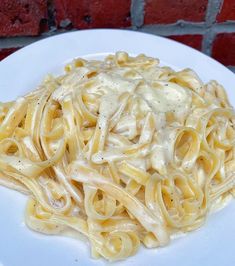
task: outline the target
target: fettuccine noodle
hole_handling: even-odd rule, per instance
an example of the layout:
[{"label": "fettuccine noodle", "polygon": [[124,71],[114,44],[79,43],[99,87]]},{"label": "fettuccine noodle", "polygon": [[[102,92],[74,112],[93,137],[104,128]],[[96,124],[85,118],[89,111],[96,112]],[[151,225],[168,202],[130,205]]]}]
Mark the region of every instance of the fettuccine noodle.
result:
[{"label": "fettuccine noodle", "polygon": [[0,103],[0,184],[29,195],[25,218],[28,226],[34,230],[47,234],[60,234],[78,237],[82,234],[90,241],[92,257],[103,257],[109,260],[117,260],[126,258],[136,253],[141,243],[150,248],[164,246],[175,236],[198,228],[205,222],[208,213],[224,206],[235,193],[235,113],[222,86],[215,81],[203,84],[195,73],[189,69],[176,72],[167,67],[159,67],[159,60],[141,55],[132,58],[124,51],[109,56],[103,61],[87,61],[83,59],[76,59],[65,67],[65,74],[58,77],[48,76],[37,90],[12,102]]}]

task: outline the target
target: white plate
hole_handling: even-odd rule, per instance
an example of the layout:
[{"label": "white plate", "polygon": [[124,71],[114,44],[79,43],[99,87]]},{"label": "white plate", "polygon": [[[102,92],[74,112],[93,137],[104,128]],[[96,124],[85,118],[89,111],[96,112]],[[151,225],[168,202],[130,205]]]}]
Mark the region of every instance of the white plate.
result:
[{"label": "white plate", "polygon": [[[147,34],[130,31],[116,30],[88,30],[62,34],[37,42],[18,51],[0,63],[0,101],[4,101],[14,99],[28,91],[33,90],[47,73],[60,73],[64,64],[75,57],[100,58],[107,54],[122,50],[135,54],[144,53],[151,56],[160,58],[163,64],[169,65],[177,69],[189,67],[195,70],[205,83],[214,78],[225,87],[231,101],[235,106],[235,75],[226,68],[214,60],[193,49],[171,40]],[[88,245],[82,242],[67,238],[54,236],[47,236],[30,231],[24,224],[24,212],[26,197],[16,192],[0,187],[0,266],[48,266],[54,265],[58,266],[85,265],[108,265],[104,260],[90,260],[90,250]],[[143,248],[134,256],[123,262],[116,263],[113,265],[131,265],[135,266],[142,265],[178,265],[182,266],[195,265],[235,265],[234,245],[235,237],[235,201],[221,211],[209,217],[206,225],[200,229],[172,242],[169,246],[158,249],[147,250]]]}]

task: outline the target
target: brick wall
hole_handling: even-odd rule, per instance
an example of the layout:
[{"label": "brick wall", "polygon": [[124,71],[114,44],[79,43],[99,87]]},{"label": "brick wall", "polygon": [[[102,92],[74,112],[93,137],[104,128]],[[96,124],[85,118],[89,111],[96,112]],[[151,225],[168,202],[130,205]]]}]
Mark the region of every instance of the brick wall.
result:
[{"label": "brick wall", "polygon": [[213,57],[233,70],[235,69],[235,0],[0,0],[0,60],[16,50],[37,40],[66,31],[93,28],[127,28],[139,31],[165,36],[193,47]]}]

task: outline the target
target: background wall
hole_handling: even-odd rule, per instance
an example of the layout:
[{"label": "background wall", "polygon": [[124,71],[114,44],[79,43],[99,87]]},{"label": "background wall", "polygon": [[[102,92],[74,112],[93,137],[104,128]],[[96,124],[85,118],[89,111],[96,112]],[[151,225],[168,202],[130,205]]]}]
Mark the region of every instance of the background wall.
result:
[{"label": "background wall", "polygon": [[37,40],[66,31],[93,28],[124,28],[151,33],[168,37],[193,47],[213,57],[233,70],[235,70],[235,0],[47,0],[0,0],[0,59],[2,59],[16,50]]}]

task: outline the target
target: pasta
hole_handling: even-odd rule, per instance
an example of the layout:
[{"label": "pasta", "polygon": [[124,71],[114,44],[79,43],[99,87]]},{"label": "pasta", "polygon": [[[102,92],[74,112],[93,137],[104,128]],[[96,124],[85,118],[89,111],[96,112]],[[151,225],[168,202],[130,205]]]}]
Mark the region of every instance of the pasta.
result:
[{"label": "pasta", "polygon": [[135,254],[142,242],[147,248],[166,246],[177,234],[195,230],[203,224],[210,212],[224,206],[235,194],[235,113],[222,86],[215,81],[204,84],[192,70],[188,69],[177,72],[168,67],[161,67],[158,60],[144,55],[133,57],[124,52],[120,52],[107,56],[104,61],[87,61],[83,59],[75,59],[65,67],[65,74],[57,77],[47,76],[41,85],[34,91],[12,102],[0,103],[0,184],[29,195],[25,216],[26,223],[31,229],[47,234],[59,234],[77,237],[85,236],[90,242],[92,256],[96,258],[103,257],[108,260],[117,260],[126,258]]}]

